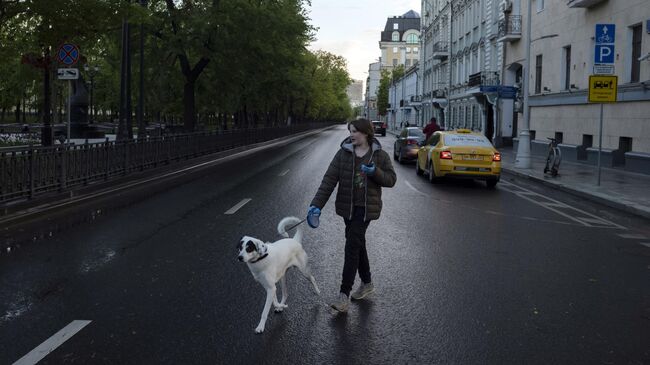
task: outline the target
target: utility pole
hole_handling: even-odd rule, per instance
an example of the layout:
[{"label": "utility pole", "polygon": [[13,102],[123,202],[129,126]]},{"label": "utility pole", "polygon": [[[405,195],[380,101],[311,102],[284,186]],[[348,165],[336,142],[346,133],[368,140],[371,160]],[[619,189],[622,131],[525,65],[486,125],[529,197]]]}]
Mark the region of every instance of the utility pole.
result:
[{"label": "utility pole", "polygon": [[516,168],[530,169],[531,167],[530,125],[529,87],[530,79],[530,64],[531,42],[532,4],[532,0],[528,0],[527,16],[526,23],[527,21],[526,41],[525,54],[522,85],[523,91],[523,122],[522,129],[520,133],[516,157],[515,164]]},{"label": "utility pole", "polygon": [[[139,96],[137,108],[136,113],[136,117],[138,125],[138,139],[142,139],[146,138],[146,127],[143,116],[144,106],[144,27],[143,23],[140,23],[140,56],[139,63],[140,61],[139,70]],[[148,1],[144,0],[140,0],[140,4],[142,7],[146,7]]]}]

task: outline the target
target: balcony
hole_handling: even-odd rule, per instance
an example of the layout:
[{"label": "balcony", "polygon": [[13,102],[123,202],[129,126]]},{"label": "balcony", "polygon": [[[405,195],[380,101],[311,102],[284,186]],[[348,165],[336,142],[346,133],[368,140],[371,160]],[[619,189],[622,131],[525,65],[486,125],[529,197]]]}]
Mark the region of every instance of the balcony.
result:
[{"label": "balcony", "polygon": [[588,8],[603,2],[607,0],[568,0],[567,5],[571,8]]},{"label": "balcony", "polygon": [[475,87],[491,86],[495,86],[499,85],[499,77],[498,72],[492,71],[482,71],[477,73],[469,75],[468,84],[466,85],[470,88]]},{"label": "balcony", "polygon": [[440,41],[433,44],[432,54],[432,58],[441,60],[449,57],[449,42],[446,42]]},{"label": "balcony", "polygon": [[506,15],[505,19],[500,20],[498,24],[498,42],[512,42],[520,39],[522,34],[521,30],[522,22],[520,15]]}]

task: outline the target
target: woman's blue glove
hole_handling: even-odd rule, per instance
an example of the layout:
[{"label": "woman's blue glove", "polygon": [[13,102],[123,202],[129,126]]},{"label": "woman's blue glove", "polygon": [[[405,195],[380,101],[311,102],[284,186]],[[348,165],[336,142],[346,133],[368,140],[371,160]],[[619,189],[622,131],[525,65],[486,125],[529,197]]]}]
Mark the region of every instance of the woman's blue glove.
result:
[{"label": "woman's blue glove", "polygon": [[307,215],[307,221],[308,225],[312,228],[317,228],[319,225],[319,219],[321,212],[321,210],[317,207],[312,205],[309,209]]},{"label": "woman's blue glove", "polygon": [[373,176],[375,172],[376,168],[374,163],[370,162],[372,163],[366,164],[362,164],[361,167],[361,171],[367,176]]}]

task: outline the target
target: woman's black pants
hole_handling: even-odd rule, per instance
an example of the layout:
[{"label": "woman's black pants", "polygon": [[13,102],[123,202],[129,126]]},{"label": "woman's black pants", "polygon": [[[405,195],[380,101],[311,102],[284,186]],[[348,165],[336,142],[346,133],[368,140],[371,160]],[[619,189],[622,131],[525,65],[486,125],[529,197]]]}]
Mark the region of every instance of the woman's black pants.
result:
[{"label": "woman's black pants", "polygon": [[344,219],[346,227],[345,232],[346,241],[345,248],[345,258],[340,291],[349,296],[353,286],[357,271],[363,283],[371,283],[371,276],[369,262],[366,247],[366,243],[365,234],[370,221],[364,221],[365,211],[365,207],[354,207],[353,215],[351,220]]}]

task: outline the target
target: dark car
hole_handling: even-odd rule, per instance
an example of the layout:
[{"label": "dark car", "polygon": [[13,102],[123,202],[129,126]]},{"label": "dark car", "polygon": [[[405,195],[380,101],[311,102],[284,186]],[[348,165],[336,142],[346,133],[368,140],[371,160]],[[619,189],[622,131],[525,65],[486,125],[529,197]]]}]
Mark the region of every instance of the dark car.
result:
[{"label": "dark car", "polygon": [[387,128],[386,122],[378,121],[372,121],[373,126],[375,134],[383,136],[386,136],[386,126]]},{"label": "dark car", "polygon": [[403,164],[406,161],[412,161],[417,159],[418,150],[420,148],[419,144],[424,141],[425,135],[419,127],[405,127],[397,137],[394,146],[394,159]]}]

